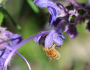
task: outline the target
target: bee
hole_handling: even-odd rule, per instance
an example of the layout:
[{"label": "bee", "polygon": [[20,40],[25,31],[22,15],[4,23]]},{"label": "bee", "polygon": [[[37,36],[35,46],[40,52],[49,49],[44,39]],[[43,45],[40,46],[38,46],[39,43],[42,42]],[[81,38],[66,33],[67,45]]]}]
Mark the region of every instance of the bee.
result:
[{"label": "bee", "polygon": [[45,45],[44,41],[45,43],[45,37],[48,35],[43,35],[42,38],[43,38],[42,45],[43,49],[46,53],[47,56],[51,58],[50,59],[58,60],[60,58],[60,54],[59,53],[55,48],[56,47],[60,47],[58,46],[54,43],[50,46],[45,48],[44,43]]}]

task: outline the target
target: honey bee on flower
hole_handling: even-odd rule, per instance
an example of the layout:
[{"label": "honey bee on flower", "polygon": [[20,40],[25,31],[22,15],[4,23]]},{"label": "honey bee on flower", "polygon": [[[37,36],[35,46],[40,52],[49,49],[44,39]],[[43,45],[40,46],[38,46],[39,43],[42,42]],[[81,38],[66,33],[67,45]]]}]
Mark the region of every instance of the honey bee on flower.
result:
[{"label": "honey bee on flower", "polygon": [[58,45],[60,47],[63,43],[62,39],[65,39],[65,37],[59,32],[55,30],[53,30],[48,34],[47,34],[40,36],[36,38],[35,39],[36,42],[39,42],[40,45],[42,45],[43,49],[46,53],[47,56],[51,58],[50,59],[58,60],[60,57],[60,56],[59,52],[55,49]]}]

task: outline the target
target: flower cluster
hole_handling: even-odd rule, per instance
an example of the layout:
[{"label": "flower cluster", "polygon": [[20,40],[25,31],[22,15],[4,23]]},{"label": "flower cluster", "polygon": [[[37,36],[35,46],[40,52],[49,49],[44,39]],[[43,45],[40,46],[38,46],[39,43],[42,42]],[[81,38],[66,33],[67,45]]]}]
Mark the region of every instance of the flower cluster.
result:
[{"label": "flower cluster", "polygon": [[[90,16],[87,14],[90,13],[89,7],[90,9],[89,5],[82,3],[78,3],[73,0],[65,0],[70,3],[69,5],[65,7],[61,4],[60,3],[56,3],[56,4],[52,2],[49,0],[42,0],[44,1],[40,0],[34,0],[34,3],[38,6],[42,8],[43,7],[47,8],[49,10],[50,14],[49,22],[50,24],[48,25],[52,25],[56,28],[59,27],[57,28],[62,28],[62,31],[68,33],[66,34],[70,37],[68,38],[75,38],[78,34],[76,26],[78,23],[80,24],[86,20],[86,19],[89,20],[90,18]],[[90,32],[90,25],[89,27],[90,22],[89,24],[90,20],[87,24],[87,27],[86,27]]]}]

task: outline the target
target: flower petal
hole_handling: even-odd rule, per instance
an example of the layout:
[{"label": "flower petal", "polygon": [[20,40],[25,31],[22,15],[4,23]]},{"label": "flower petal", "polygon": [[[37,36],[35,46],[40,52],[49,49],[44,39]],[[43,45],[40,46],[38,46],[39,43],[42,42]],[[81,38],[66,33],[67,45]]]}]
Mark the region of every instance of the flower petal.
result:
[{"label": "flower petal", "polygon": [[77,30],[75,25],[69,25],[69,27],[67,31],[67,36],[68,34],[69,38],[75,38],[78,34]]},{"label": "flower petal", "polygon": [[60,18],[57,18],[53,23],[53,24],[56,28],[57,26],[61,20]]},{"label": "flower petal", "polygon": [[[52,7],[48,7],[48,9],[51,15],[50,16],[49,25],[51,25],[56,18],[57,12],[56,14],[56,10]],[[51,18],[52,18],[52,19],[51,20]]]},{"label": "flower petal", "polygon": [[57,31],[57,36],[62,37],[60,38],[65,39],[64,35],[62,33],[58,32]]},{"label": "flower petal", "polygon": [[53,30],[46,36],[45,41],[45,47],[48,47],[52,45],[53,41],[53,35],[55,32],[55,30]]},{"label": "flower petal", "polygon": [[37,37],[33,40],[37,43],[41,38],[41,36]]},{"label": "flower petal", "polygon": [[88,0],[89,5],[90,4],[90,0]]},{"label": "flower petal", "polygon": [[61,38],[57,36],[53,38],[53,42],[58,45],[62,45],[63,43],[62,38]]}]

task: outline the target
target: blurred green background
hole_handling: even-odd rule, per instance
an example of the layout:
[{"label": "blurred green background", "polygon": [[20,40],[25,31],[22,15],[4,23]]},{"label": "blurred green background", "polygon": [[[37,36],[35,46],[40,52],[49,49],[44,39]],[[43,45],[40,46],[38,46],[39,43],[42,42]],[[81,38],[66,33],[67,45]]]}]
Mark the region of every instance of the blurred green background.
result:
[{"label": "blurred green background", "polygon": [[[77,27],[79,34],[75,39],[69,39],[65,32],[64,34],[67,40],[64,40],[64,43],[61,48],[57,48],[61,56],[59,60],[55,61],[56,60],[51,60],[50,59],[51,63],[49,61],[44,51],[43,52],[42,46],[39,45],[34,42],[34,39],[29,41],[23,45],[23,46],[18,49],[18,52],[24,56],[28,61],[30,64],[32,70],[90,70],[90,31],[89,33],[87,29],[86,31],[86,24],[82,24],[81,26],[80,23]],[[0,9],[3,13],[2,17],[0,17],[1,18],[0,21],[1,22],[3,27],[7,27],[8,30],[14,33],[18,33],[22,35],[23,39],[25,39],[40,32],[51,28],[46,27],[48,26],[49,14],[48,10],[45,8],[43,8],[43,9],[36,6],[33,2],[33,0],[8,0],[5,5],[4,7],[6,11],[3,12],[1,8]],[[17,55],[15,55],[14,57],[13,55],[11,62],[11,66],[8,67],[8,70],[28,70],[28,68],[25,62],[22,58]],[[87,0],[78,0],[78,2],[87,3],[88,3]],[[61,3],[65,5],[68,3],[62,2]],[[87,22],[88,21],[84,22],[87,23]],[[18,25],[18,26],[16,25],[17,23]],[[19,26],[20,24],[21,28]]]}]

